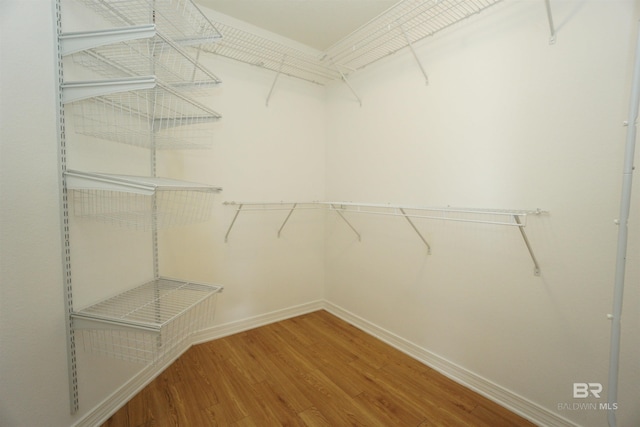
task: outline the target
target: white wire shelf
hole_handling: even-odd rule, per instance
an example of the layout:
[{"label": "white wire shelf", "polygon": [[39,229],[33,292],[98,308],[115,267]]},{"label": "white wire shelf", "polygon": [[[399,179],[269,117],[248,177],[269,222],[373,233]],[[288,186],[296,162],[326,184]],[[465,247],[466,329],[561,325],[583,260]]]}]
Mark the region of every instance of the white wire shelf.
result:
[{"label": "white wire shelf", "polygon": [[223,287],[166,278],[159,278],[71,314],[74,330],[82,331],[85,349],[121,359],[145,363],[154,363],[162,359],[193,333],[204,327],[213,316],[215,309],[215,295],[222,291]]},{"label": "white wire shelf", "polygon": [[294,211],[302,209],[316,209],[323,208],[328,209],[336,213],[356,235],[361,242],[361,235],[349,220],[345,214],[350,213],[356,213],[404,217],[424,244],[428,254],[431,254],[431,246],[427,240],[415,224],[412,219],[422,219],[463,222],[504,226],[512,226],[518,229],[534,265],[534,275],[540,275],[540,267],[526,233],[524,229],[527,223],[528,216],[533,215],[538,216],[549,212],[539,209],[531,210],[437,207],[419,207],[403,205],[364,203],[319,201],[305,202],[244,202],[224,201],[224,205],[235,206],[236,211],[225,235],[226,243],[241,211],[272,210],[286,210],[288,213],[277,233],[279,237]]},{"label": "white wire shelf", "polygon": [[407,47],[414,43],[433,35],[476,14],[501,1],[500,0],[405,0],[400,2],[338,42],[327,50],[327,57],[324,61],[330,61],[349,70],[358,70],[380,59]]},{"label": "white wire shelf", "polygon": [[221,80],[190,55],[180,46],[156,30],[156,26],[151,24],[142,26],[96,31],[75,32],[63,34],[60,38],[63,55],[70,55],[75,62],[96,72],[106,78],[123,78],[153,75],[166,85],[176,89],[193,91],[219,84]]},{"label": "white wire shelf", "polygon": [[303,79],[314,83],[321,84],[340,78],[340,72],[334,67],[321,63],[322,54],[313,53],[309,51],[304,51],[223,23],[216,22],[216,27],[220,29],[224,37],[214,44],[206,44],[201,47],[203,51],[215,54],[245,63],[278,72],[286,75]]},{"label": "white wire shelf", "polygon": [[224,37],[214,45],[203,45],[202,50],[319,84],[325,84],[330,81],[344,79],[346,75],[407,47],[428,37],[488,8],[502,0],[405,0],[400,2],[338,42],[320,54],[307,52],[284,45],[266,37],[257,35],[220,22],[214,24]]},{"label": "white wire shelf", "polygon": [[67,189],[71,191],[74,216],[142,231],[157,229],[163,229],[207,221],[211,216],[215,194],[222,190],[218,187],[170,179],[96,173],[89,173],[69,170],[65,172]]},{"label": "white wire shelf", "polygon": [[196,45],[214,42],[221,38],[221,34],[191,0],[78,0],[94,10],[108,21],[117,26],[135,26],[151,24],[155,24],[160,31],[175,42],[184,45]]},{"label": "white wire shelf", "polygon": [[153,75],[148,77],[82,82],[70,82],[62,85],[64,102],[72,104],[75,129],[77,133],[135,146],[160,149],[209,148],[213,142],[213,129],[208,125],[222,118],[220,114],[158,81]]}]

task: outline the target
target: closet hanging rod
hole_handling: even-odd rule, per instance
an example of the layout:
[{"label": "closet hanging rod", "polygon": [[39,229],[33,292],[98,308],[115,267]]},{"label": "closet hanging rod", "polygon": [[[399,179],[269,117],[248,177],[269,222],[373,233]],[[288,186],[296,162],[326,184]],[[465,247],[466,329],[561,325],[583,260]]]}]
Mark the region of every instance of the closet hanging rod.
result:
[{"label": "closet hanging rod", "polygon": [[[289,210],[291,205],[297,204],[299,206],[298,209],[322,209],[318,205],[322,203],[316,201],[308,202],[287,202],[283,201],[277,202],[245,202],[225,201],[222,205],[233,206],[243,206],[243,211],[247,211],[252,210],[256,211],[259,210]],[[247,206],[251,206],[253,208],[244,208]],[[304,204],[307,207],[299,207]]]},{"label": "closet hanging rod", "polygon": [[[481,208],[424,207],[416,207],[400,205],[368,203],[340,202],[279,202],[223,202],[223,205],[236,206],[236,211],[225,235],[225,243],[241,211],[285,210],[289,212],[278,231],[278,238],[295,209],[317,209],[324,208],[334,211],[345,222],[361,241],[361,235],[345,216],[346,212],[371,214],[391,216],[400,216],[405,218],[427,248],[427,253],[431,255],[431,246],[411,219],[416,218],[450,221],[465,222],[517,227],[533,263],[534,275],[540,276],[540,266],[524,229],[528,215],[538,216],[549,212],[541,209],[525,210],[491,209]],[[471,218],[448,216],[448,214],[463,215],[486,215],[490,218]],[[426,215],[407,211],[438,212],[442,215]],[[245,205],[250,207],[245,209]]]}]

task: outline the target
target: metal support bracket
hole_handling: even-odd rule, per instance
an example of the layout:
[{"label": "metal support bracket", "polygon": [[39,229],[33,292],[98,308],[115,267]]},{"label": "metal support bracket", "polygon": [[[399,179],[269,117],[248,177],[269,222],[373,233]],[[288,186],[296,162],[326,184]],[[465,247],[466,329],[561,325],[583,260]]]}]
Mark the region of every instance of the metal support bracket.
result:
[{"label": "metal support bracket", "polygon": [[156,33],[156,28],[154,24],[104,30],[65,33],[59,36],[61,53],[63,56],[100,46],[111,44],[124,41],[128,41],[153,37]]},{"label": "metal support bracket", "polygon": [[429,81],[428,76],[410,40],[403,26],[400,23],[399,27],[403,34],[406,40],[407,44],[411,51],[425,79],[425,84],[428,85]]},{"label": "metal support bracket", "polygon": [[336,64],[332,62],[332,63],[341,76],[341,78],[356,98],[358,101],[361,108],[362,106],[362,101],[361,99],[356,92],[349,82],[344,74]]},{"label": "metal support bracket", "polygon": [[404,217],[409,223],[414,230],[426,246],[427,248],[427,252],[430,256],[431,252],[431,248],[429,244],[424,237],[417,228],[409,216],[408,216],[403,208],[399,208],[400,211]]},{"label": "metal support bracket", "polygon": [[540,276],[540,268],[537,260],[534,253],[527,236],[523,226],[518,215],[513,215],[514,221],[518,224],[518,228],[520,231],[522,237],[533,262],[534,266],[534,276]]},{"label": "metal support bracket", "polygon": [[276,75],[271,87],[266,100],[266,105],[268,108],[269,104],[269,101],[277,81],[280,75],[286,58],[286,54],[284,54],[280,63],[277,74]]},{"label": "metal support bracket", "polygon": [[64,104],[77,101],[88,98],[122,92],[137,90],[154,89],[157,84],[155,76],[147,76],[141,77],[95,81],[81,82],[71,82],[62,84],[62,100]]},{"label": "metal support bracket", "polygon": [[548,23],[549,21],[550,35],[549,44],[555,44],[556,40],[556,31],[555,26],[553,21],[553,17],[550,4],[550,0],[545,0],[545,4],[547,13]]},{"label": "metal support bracket", "polygon": [[338,208],[336,208],[334,204],[330,204],[331,209],[333,209],[343,220],[351,229],[357,236],[359,242],[360,240],[361,242],[361,236],[360,234],[354,227],[346,218]]},{"label": "metal support bracket", "polygon": [[234,216],[231,223],[230,224],[225,235],[225,240],[224,238],[225,243],[228,242],[228,238],[232,228],[233,228],[235,222],[241,210],[242,210],[243,204],[239,204],[238,208],[237,208]]},{"label": "metal support bracket", "polygon": [[277,234],[278,238],[281,236],[281,233],[283,229],[287,223],[293,212],[296,208],[297,207],[297,203],[294,203],[292,207],[281,226],[279,229]]}]

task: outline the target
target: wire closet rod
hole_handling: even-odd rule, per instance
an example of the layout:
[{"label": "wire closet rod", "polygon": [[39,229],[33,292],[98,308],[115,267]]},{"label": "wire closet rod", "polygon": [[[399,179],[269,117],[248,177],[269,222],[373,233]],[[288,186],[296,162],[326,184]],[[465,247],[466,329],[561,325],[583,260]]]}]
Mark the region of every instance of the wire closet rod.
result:
[{"label": "wire closet rod", "polygon": [[[530,210],[515,210],[471,208],[435,207],[422,207],[388,204],[318,201],[306,202],[245,202],[225,201],[224,205],[236,207],[236,211],[225,235],[225,242],[228,242],[228,238],[241,211],[288,211],[287,215],[277,233],[278,238],[295,210],[310,209],[327,209],[335,212],[349,227],[361,242],[361,235],[345,216],[346,212],[404,217],[427,248],[427,253],[431,255],[431,246],[412,220],[412,218],[465,222],[517,227],[534,265],[534,275],[540,275],[540,267],[529,240],[524,229],[528,215],[541,215],[549,212],[540,209]],[[449,216],[449,214],[455,215],[488,216],[488,218],[467,218],[460,216]],[[426,212],[438,212],[440,215],[417,213],[411,211]]]}]

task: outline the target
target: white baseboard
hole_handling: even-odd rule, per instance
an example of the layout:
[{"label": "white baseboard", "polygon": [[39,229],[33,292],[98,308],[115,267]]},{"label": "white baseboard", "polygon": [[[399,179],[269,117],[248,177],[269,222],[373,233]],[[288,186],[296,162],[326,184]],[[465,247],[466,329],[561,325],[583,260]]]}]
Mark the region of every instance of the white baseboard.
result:
[{"label": "white baseboard", "polygon": [[325,301],[324,309],[367,333],[381,340],[426,365],[436,370],[456,382],[482,395],[539,426],[543,427],[578,427],[576,424],[486,379],[419,346],[356,315],[332,303]]},{"label": "white baseboard", "polygon": [[101,425],[105,422],[119,409],[123,406],[177,359],[182,354],[190,348],[190,344],[182,349],[177,350],[159,364],[146,366],[139,373],[124,384],[108,397],[73,425],[73,427],[93,427]]},{"label": "white baseboard", "polygon": [[[459,383],[471,389],[540,426],[557,427],[576,427],[576,424],[551,412],[540,406],[486,379],[372,323],[328,301],[320,300],[272,312],[233,322],[217,325],[192,335],[191,343],[183,352],[192,345],[202,343],[262,326],[271,323],[319,310],[324,309],[369,334],[381,340]],[[180,356],[181,352],[160,365],[147,367],[121,387],[76,423],[73,427],[86,427],[98,425],[104,422]]]},{"label": "white baseboard", "polygon": [[275,311],[241,320],[214,326],[210,328],[197,332],[193,337],[192,344],[199,344],[226,336],[252,329],[289,318],[319,310],[324,308],[325,304],[324,300],[318,300],[313,302]]}]

